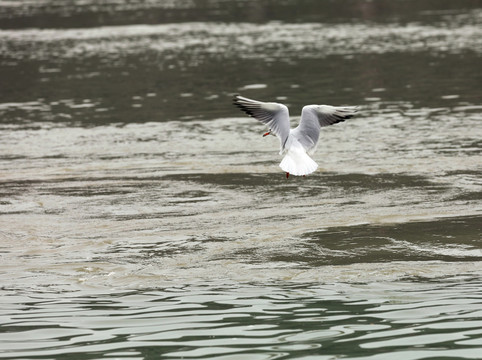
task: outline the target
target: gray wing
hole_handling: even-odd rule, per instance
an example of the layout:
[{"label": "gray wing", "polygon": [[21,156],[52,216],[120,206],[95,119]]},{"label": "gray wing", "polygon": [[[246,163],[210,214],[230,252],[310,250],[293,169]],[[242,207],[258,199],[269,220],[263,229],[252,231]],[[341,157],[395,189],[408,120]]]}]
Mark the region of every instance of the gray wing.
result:
[{"label": "gray wing", "polygon": [[283,150],[290,132],[289,112],[287,107],[282,104],[271,102],[262,102],[250,99],[237,95],[233,99],[234,104],[246,113],[269,127],[270,131],[280,139],[281,146],[281,150]]},{"label": "gray wing", "polygon": [[358,112],[358,107],[353,107],[349,106],[343,107],[337,107],[326,105],[308,105],[303,108],[299,126],[293,130],[293,134],[303,146],[307,152],[311,153],[315,151],[318,141],[321,127],[332,125],[346,120],[354,116]]}]

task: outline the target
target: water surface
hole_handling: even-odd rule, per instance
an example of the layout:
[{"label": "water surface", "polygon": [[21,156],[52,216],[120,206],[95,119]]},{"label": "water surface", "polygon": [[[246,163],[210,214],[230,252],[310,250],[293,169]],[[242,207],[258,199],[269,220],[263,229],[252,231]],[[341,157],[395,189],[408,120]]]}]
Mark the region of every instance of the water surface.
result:
[{"label": "water surface", "polygon": [[[481,187],[482,79],[480,71],[482,48],[482,1],[287,1],[274,5],[268,1],[104,1],[44,1],[0,1],[0,198],[0,357],[11,359],[152,359],[156,358],[257,359],[297,358],[308,359],[379,359],[478,358],[482,349],[481,324]],[[265,128],[230,105],[233,93],[289,105],[294,125],[304,104],[360,105],[360,116],[324,130],[314,159],[320,170],[305,178],[285,177],[279,168],[278,140],[261,136]]]}]

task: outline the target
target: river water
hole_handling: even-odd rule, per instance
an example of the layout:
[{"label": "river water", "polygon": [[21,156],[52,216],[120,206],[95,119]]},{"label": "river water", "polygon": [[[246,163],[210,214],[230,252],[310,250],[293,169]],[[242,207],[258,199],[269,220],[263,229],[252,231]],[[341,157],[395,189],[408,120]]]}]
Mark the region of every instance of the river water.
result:
[{"label": "river water", "polygon": [[[309,1],[166,1],[136,0],[0,1],[0,358],[17,359],[424,359],[480,359],[482,351],[482,179],[482,1],[377,0]],[[265,128],[233,107],[230,100],[235,93],[266,101],[278,101],[289,105],[294,124],[304,104],[360,105],[360,114],[346,122],[323,129],[315,160],[321,166],[312,176],[286,178],[279,168],[278,141],[273,137],[262,138]]]}]

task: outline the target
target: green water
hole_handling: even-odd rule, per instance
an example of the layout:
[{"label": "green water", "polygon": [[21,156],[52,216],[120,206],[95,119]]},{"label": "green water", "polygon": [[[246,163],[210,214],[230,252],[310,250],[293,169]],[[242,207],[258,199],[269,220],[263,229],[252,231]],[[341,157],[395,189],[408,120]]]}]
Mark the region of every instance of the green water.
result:
[{"label": "green water", "polygon": [[[482,124],[481,85],[482,1],[250,1],[89,1],[0,1],[0,359],[320,359],[479,359],[482,352],[481,140]],[[293,124],[305,104],[360,105],[359,115],[341,124],[324,128],[314,158],[320,168],[307,178],[286,177],[279,168],[278,141],[272,137],[262,138],[265,128],[230,104],[234,93],[265,101],[279,101],[289,106]]]}]

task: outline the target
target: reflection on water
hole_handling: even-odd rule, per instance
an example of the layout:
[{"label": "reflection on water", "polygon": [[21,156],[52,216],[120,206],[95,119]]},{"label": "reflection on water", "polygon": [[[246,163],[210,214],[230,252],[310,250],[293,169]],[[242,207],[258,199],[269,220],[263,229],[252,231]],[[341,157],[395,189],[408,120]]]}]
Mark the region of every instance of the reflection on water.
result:
[{"label": "reflection on water", "polygon": [[160,290],[127,291],[112,295],[86,294],[80,297],[73,294],[59,299],[57,294],[29,295],[7,292],[1,302],[11,304],[4,312],[1,357],[38,358],[36,357],[89,359],[101,353],[105,357],[137,359],[166,358],[254,359],[299,358],[331,359],[340,354],[348,354],[350,359],[382,359],[389,355],[410,359],[452,357],[475,358],[481,349],[481,298],[472,296],[481,286],[480,280],[459,277],[441,281],[433,281],[419,284],[411,282],[364,284],[339,284],[323,286],[313,286],[304,284],[279,286],[232,285],[174,286]]},{"label": "reflection on water", "polygon": [[[90,1],[0,1],[0,209],[0,358],[108,358],[143,359],[166,358],[251,359],[301,358],[306,359],[363,359],[480,358],[481,346],[481,139],[481,107],[482,2],[478,1],[338,1],[285,1],[274,6],[271,1]],[[286,179],[280,170],[277,139],[261,137],[264,128],[251,118],[242,117],[230,103],[233,92],[255,98],[286,103],[296,124],[302,106],[311,103],[360,105],[360,116],[324,130],[315,158],[321,168],[310,177]]]},{"label": "reflection on water", "polygon": [[206,0],[132,0],[128,1],[118,0],[72,0],[67,2],[60,0],[40,0],[36,1],[22,0],[13,1],[3,0],[0,3],[0,27],[5,28],[73,28],[93,27],[105,25],[120,25],[144,23],[151,24],[201,21],[224,22],[237,22],[244,21],[260,23],[271,21],[296,22],[320,22],[331,23],[356,21],[396,22],[403,23],[419,21],[428,22],[436,22],[442,17],[450,16],[464,19],[467,10],[480,8],[480,0],[460,0],[455,3],[449,0],[421,0],[388,1],[380,0],[373,1],[353,0],[344,0],[342,4],[335,2],[322,2],[315,0],[287,0],[275,3],[269,0],[246,0],[242,1]]}]

